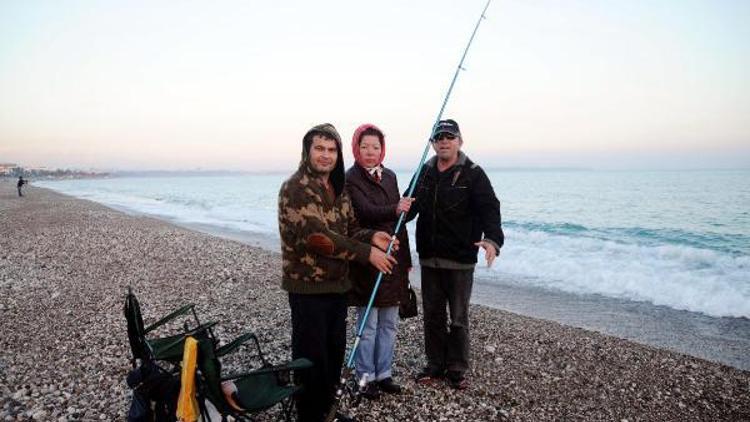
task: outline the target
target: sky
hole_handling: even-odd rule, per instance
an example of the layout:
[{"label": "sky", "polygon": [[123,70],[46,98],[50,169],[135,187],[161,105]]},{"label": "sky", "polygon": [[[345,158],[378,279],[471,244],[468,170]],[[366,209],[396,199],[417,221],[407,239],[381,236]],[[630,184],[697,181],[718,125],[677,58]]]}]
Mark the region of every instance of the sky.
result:
[{"label": "sky", "polygon": [[[15,162],[21,165],[104,170],[213,170],[282,171],[293,169],[299,160],[302,136],[313,124],[332,122],[343,135],[346,165],[352,164],[351,134],[360,123],[377,123],[387,135],[386,166],[406,170],[416,167],[466,43],[486,1],[482,0],[260,2],[238,1],[71,1],[0,0],[0,162]],[[467,155],[486,167],[579,167],[608,169],[647,168],[750,168],[750,1],[695,0],[493,0],[480,27],[443,115],[460,123]]]}]

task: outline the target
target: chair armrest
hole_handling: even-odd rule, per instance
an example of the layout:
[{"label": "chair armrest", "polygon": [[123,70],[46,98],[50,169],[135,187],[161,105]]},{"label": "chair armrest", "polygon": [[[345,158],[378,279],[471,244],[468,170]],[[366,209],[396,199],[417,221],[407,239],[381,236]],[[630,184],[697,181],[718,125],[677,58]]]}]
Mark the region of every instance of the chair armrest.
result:
[{"label": "chair armrest", "polygon": [[[214,327],[218,322],[210,322],[199,326],[189,331],[180,334],[175,336],[175,340],[170,343],[163,345],[163,349],[170,349],[178,344],[184,341],[186,337],[191,336],[195,336],[200,333],[207,331]],[[155,352],[147,340],[146,344],[149,348],[152,354]]]},{"label": "chair armrest", "polygon": [[253,332],[249,332],[242,335],[231,342],[217,349],[215,353],[218,358],[232,352],[247,341],[252,340],[255,345],[257,351],[257,355],[254,355],[263,363],[263,367],[270,366],[262,350],[258,338]]},{"label": "chair armrest", "polygon": [[193,309],[194,305],[192,304],[188,304],[181,307],[144,329],[144,334],[145,334],[163,325],[168,322],[177,317],[185,314]]},{"label": "chair armrest", "polygon": [[314,366],[313,362],[308,359],[304,358],[298,358],[284,365],[288,369],[294,370],[310,368]]},{"label": "chair armrest", "polygon": [[248,332],[238,337],[229,343],[218,348],[215,353],[216,357],[220,357],[232,352],[245,343],[249,340],[253,339],[257,345],[258,341],[254,333]]},{"label": "chair armrest", "polygon": [[313,363],[309,360],[305,358],[300,358],[284,364],[265,367],[248,372],[229,375],[222,377],[222,380],[230,380],[260,375],[277,373],[278,372],[283,372],[295,370],[306,369],[312,367]]}]

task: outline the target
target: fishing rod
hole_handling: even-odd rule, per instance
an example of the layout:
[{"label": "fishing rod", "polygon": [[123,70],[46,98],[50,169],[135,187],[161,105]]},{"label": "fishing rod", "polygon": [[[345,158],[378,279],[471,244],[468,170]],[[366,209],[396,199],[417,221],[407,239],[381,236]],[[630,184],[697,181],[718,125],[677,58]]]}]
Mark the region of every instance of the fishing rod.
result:
[{"label": "fishing rod", "polygon": [[[486,19],[485,14],[492,0],[488,0],[484,7],[465,48],[438,113],[432,128],[419,163],[414,173],[405,197],[412,197],[414,191],[428,153],[434,133],[441,119],[460,72],[465,69],[463,65],[469,49],[472,44],[482,20]],[[341,375],[340,382],[335,394],[335,400],[325,420],[327,422],[333,421],[346,387],[347,381],[351,374],[359,344],[367,321],[384,274],[381,270],[378,275],[356,335],[355,341],[350,352],[345,368]],[[398,234],[405,220],[406,213],[402,210],[385,253],[390,256]],[[363,378],[358,384],[361,390],[365,385],[367,380]]]}]

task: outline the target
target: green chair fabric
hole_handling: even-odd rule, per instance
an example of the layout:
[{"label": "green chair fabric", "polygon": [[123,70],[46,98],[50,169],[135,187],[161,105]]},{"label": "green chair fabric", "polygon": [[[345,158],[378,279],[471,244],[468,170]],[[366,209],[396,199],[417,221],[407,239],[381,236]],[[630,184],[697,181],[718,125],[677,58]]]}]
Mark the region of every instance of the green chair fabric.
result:
[{"label": "green chair fabric", "polygon": [[[211,330],[216,324],[215,322],[201,324],[196,315],[193,304],[184,305],[149,326],[145,326],[139,301],[129,287],[124,306],[124,313],[127,323],[128,336],[133,358],[132,360],[134,367],[137,360],[143,361],[162,360],[176,365],[181,361],[184,347],[184,340],[187,336],[206,331],[213,338]],[[182,316],[192,316],[194,321],[192,328],[185,326],[179,333],[164,337],[147,337],[148,334]]]}]

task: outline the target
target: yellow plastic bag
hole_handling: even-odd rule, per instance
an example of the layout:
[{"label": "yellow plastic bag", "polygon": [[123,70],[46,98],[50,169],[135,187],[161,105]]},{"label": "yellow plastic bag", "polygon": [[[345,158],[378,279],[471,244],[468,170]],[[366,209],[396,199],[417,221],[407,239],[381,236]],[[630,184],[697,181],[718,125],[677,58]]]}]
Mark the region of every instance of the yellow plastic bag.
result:
[{"label": "yellow plastic bag", "polygon": [[192,337],[187,337],[185,342],[182,365],[181,378],[181,386],[177,408],[176,416],[180,422],[197,422],[199,415],[199,409],[196,397],[196,391],[195,378],[198,348],[198,342]]}]

